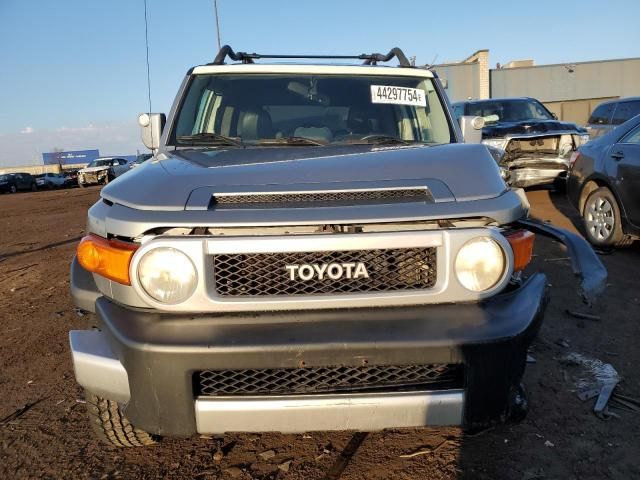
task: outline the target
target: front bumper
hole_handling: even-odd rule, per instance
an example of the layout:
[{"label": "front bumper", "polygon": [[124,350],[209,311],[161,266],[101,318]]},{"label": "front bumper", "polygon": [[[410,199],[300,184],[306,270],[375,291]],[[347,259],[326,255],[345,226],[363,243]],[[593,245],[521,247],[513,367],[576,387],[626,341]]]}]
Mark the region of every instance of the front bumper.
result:
[{"label": "front bumper", "polygon": [[557,187],[562,187],[566,182],[568,167],[554,168],[538,168],[532,167],[513,169],[509,170],[509,184],[514,187],[525,188],[536,186],[540,186],[553,185]]},{"label": "front bumper", "polygon": [[[90,278],[72,270],[72,295],[87,306],[94,297],[98,331],[74,331],[70,333],[73,357],[78,381],[89,390],[122,403],[124,412],[133,424],[152,433],[183,436],[197,433],[223,433],[229,431],[272,431],[295,432],[338,429],[379,430],[384,428],[441,425],[483,426],[506,416],[513,387],[519,383],[525,368],[526,351],[541,322],[547,298],[546,277],[541,274],[534,275],[521,287],[479,303],[388,308],[367,308],[315,311],[211,315],[165,314],[122,307],[92,292]],[[400,389],[391,392],[363,393],[350,392],[307,395],[205,397],[194,394],[193,373],[199,370],[293,368],[338,365],[351,366],[429,364],[464,364],[464,386],[445,390],[422,390]]]}]

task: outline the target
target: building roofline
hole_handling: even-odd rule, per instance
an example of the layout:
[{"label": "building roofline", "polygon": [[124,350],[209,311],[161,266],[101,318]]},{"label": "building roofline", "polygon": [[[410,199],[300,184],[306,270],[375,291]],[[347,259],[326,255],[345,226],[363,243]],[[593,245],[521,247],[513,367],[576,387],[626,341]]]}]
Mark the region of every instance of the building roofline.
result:
[{"label": "building roofline", "polygon": [[614,62],[626,61],[633,60],[640,60],[640,57],[631,57],[627,58],[622,58],[599,60],[592,60],[580,62],[570,62],[550,64],[538,65],[526,66],[514,67],[495,69],[490,69],[491,71],[498,70],[498,71],[503,70],[507,71],[509,70],[532,69],[549,67],[566,66],[572,66],[597,63]]}]

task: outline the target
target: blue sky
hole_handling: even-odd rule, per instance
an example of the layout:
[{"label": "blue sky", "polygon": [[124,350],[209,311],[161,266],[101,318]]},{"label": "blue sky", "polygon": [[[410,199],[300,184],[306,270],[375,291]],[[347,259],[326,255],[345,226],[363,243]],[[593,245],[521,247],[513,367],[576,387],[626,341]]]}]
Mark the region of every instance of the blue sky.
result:
[{"label": "blue sky", "polygon": [[[461,60],[479,48],[489,48],[491,65],[530,57],[540,64],[640,56],[639,1],[577,1],[495,2],[400,0],[386,1],[218,0],[222,41],[239,50],[284,53],[342,53],[385,52],[398,45],[409,55],[416,55],[419,63]],[[54,148],[99,148],[103,154],[128,154],[141,147],[134,118],[147,107],[143,0],[0,0],[0,165],[35,163],[41,152]],[[213,0],[148,0],[153,111],[168,111],[184,74],[192,65],[211,61],[217,51]]]}]

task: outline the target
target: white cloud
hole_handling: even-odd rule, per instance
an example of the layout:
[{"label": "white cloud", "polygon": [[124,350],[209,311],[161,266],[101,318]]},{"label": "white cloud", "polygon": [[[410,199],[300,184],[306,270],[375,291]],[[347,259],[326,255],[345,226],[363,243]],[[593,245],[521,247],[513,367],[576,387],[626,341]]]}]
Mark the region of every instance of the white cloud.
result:
[{"label": "white cloud", "polygon": [[134,155],[138,149],[142,152],[147,151],[140,139],[140,131],[136,120],[124,122],[94,123],[82,126],[61,127],[47,130],[35,130],[31,127],[27,127],[16,133],[0,134],[0,167],[38,165],[42,165],[42,152],[51,152],[55,148],[61,148],[65,150],[78,150],[99,149],[101,155]]}]

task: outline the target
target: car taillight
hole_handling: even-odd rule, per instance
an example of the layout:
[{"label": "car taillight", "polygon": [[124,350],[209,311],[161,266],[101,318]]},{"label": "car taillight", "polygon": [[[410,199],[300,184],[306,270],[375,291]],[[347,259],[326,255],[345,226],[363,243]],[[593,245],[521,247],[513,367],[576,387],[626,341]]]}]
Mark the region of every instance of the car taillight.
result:
[{"label": "car taillight", "polygon": [[514,272],[521,271],[529,264],[532,258],[535,235],[531,232],[526,230],[520,230],[510,233],[505,236],[513,251],[514,261]]},{"label": "car taillight", "polygon": [[133,255],[138,246],[133,244],[115,240],[108,240],[96,235],[91,234],[84,237],[80,242],[77,248],[77,257],[79,262],[82,267],[91,272],[96,273],[109,279],[125,285],[130,285],[129,266]]}]

